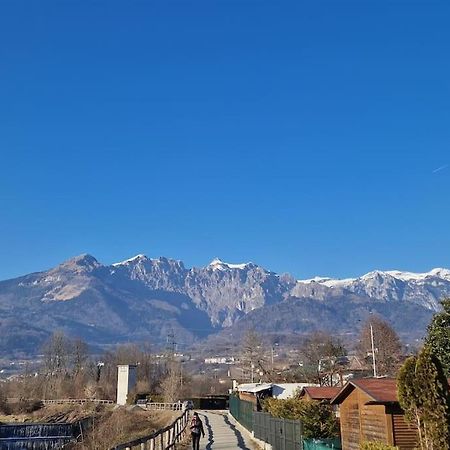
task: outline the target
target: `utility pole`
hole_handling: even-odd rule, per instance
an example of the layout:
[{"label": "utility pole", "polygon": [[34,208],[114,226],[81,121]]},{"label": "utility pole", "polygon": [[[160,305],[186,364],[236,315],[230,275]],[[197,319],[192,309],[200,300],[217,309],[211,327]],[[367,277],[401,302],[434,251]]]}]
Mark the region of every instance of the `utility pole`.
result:
[{"label": "utility pole", "polygon": [[174,358],[175,354],[176,344],[175,340],[175,336],[173,330],[167,334],[167,342],[166,349],[168,353],[170,358]]},{"label": "utility pole", "polygon": [[376,366],[375,347],[374,344],[374,340],[373,327],[371,322],[370,324],[371,342],[372,351],[373,367],[373,375],[376,379],[377,375]]},{"label": "utility pole", "polygon": [[274,367],[274,352],[275,346],[277,346],[279,345],[277,342],[275,343],[271,346],[271,369],[273,373]]}]

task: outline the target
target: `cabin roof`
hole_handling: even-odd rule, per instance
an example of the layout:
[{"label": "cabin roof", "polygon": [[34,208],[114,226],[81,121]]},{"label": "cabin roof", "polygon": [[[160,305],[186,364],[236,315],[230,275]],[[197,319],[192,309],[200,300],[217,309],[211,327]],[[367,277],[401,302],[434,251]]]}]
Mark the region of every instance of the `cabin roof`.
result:
[{"label": "cabin roof", "polygon": [[237,387],[237,390],[240,392],[257,393],[262,391],[271,389],[273,385],[272,384],[264,383],[263,384],[259,383],[248,383],[246,384],[242,384]]},{"label": "cabin roof", "polygon": [[398,402],[396,379],[391,378],[367,378],[363,379],[350,380],[331,401],[332,404],[341,404],[349,394],[356,388],[362,390],[371,399],[371,403],[393,403]]},{"label": "cabin roof", "polygon": [[328,387],[310,386],[306,386],[308,387],[303,387],[301,391],[300,396],[301,397],[307,394],[311,399],[316,400],[331,400],[340,392],[341,388],[339,387]]}]

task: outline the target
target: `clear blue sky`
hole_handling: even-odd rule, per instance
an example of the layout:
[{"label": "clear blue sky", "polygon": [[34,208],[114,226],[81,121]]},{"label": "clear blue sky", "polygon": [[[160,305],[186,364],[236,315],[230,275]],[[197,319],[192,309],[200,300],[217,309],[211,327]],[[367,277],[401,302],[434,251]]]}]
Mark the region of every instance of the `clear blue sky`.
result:
[{"label": "clear blue sky", "polygon": [[425,271],[436,266],[450,266],[450,128],[450,1],[267,1],[263,0],[97,1],[37,1],[3,0],[0,5],[0,279],[48,268],[72,256],[88,251],[106,264],[141,253],[154,257],[162,255],[184,260],[187,266],[207,264],[216,255],[229,262],[253,261],[278,272],[290,272],[298,278],[319,274],[341,277],[359,275],[375,268]]}]

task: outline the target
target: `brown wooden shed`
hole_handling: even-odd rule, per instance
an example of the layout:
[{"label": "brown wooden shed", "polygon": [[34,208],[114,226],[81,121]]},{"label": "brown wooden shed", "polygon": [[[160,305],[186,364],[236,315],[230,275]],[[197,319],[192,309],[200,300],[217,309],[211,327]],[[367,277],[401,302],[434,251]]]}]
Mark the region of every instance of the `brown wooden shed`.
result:
[{"label": "brown wooden shed", "polygon": [[413,450],[418,444],[416,427],[405,422],[403,412],[398,402],[396,380],[385,378],[368,378],[349,381],[332,400],[330,404],[339,405],[342,446],[343,450],[359,450],[360,443],[366,441],[376,441],[397,446],[402,450]]},{"label": "brown wooden shed", "polygon": [[340,391],[342,389],[339,387],[335,387],[313,386],[307,386],[303,387],[299,395],[300,398],[306,400],[311,401],[315,400],[316,401],[320,401],[329,403]]}]

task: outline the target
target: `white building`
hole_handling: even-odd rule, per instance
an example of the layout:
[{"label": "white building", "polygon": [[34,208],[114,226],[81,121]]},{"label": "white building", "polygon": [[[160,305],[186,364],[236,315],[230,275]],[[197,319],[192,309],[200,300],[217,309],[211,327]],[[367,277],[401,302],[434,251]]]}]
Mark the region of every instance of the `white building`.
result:
[{"label": "white building", "polygon": [[128,395],[134,388],[136,384],[136,365],[118,365],[117,393],[117,405],[126,405],[127,403]]}]

